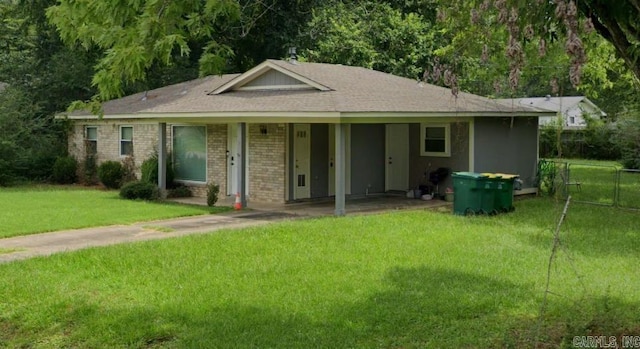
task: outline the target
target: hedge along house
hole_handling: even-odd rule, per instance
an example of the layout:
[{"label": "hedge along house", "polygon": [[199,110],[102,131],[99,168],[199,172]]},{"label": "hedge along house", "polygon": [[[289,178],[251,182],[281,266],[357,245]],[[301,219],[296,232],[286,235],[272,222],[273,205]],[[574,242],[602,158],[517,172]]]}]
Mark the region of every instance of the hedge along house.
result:
[{"label": "hedge along house", "polygon": [[[524,106],[513,106],[471,94],[461,93],[456,97],[447,89],[363,68],[338,65],[268,60],[244,73],[207,77],[105,102],[103,119],[87,113],[75,113],[68,116],[75,126],[69,140],[70,153],[80,159],[86,154],[89,143],[96,152],[99,162],[133,155],[137,167],[157,150],[161,160],[159,167],[162,173],[164,159],[169,151],[175,171],[175,180],[192,187],[196,196],[204,196],[207,182],[220,184],[220,193],[232,196],[240,194],[243,206],[248,202],[284,203],[311,198],[334,197],[336,215],[344,215],[345,197],[407,190],[428,183],[428,172],[444,166],[454,171],[503,172],[519,174],[524,183],[523,192],[533,192],[538,155],[538,117],[550,114]],[[439,184],[440,192],[451,182]],[[161,189],[165,185],[161,174]]]}]

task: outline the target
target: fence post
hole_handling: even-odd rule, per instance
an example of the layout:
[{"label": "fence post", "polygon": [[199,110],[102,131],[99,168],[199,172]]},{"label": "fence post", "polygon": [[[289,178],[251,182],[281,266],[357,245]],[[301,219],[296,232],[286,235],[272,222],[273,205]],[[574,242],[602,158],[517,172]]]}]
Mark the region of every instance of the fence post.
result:
[{"label": "fence post", "polygon": [[616,169],[616,179],[615,183],[614,200],[614,207],[619,207],[620,190],[621,180],[621,171],[620,169]]}]

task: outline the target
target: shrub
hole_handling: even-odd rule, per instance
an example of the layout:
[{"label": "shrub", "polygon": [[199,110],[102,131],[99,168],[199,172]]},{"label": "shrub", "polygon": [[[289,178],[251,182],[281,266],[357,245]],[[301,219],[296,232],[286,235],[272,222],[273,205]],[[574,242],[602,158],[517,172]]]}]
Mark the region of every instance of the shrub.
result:
[{"label": "shrub", "polygon": [[82,171],[81,170],[82,180],[83,184],[88,185],[94,185],[97,181],[97,173],[96,154],[87,154],[84,160],[81,165]]},{"label": "shrub", "polygon": [[552,196],[556,193],[556,178],[558,175],[558,169],[556,163],[552,161],[540,160],[538,164],[538,175],[537,173],[538,186],[541,195],[545,195]]},{"label": "shrub", "polygon": [[616,131],[616,143],[620,146],[621,160],[621,164],[628,169],[640,169],[640,119],[635,117],[627,116],[620,119],[618,123],[618,128]]},{"label": "shrub", "polygon": [[58,157],[55,161],[52,171],[52,179],[55,183],[64,184],[70,184],[76,182],[76,173],[78,165],[76,159],[70,156],[65,156],[63,157]]},{"label": "shrub", "polygon": [[128,156],[123,159],[122,164],[123,172],[122,183],[126,183],[138,180],[135,174],[135,160],[133,156]]},{"label": "shrub", "polygon": [[612,123],[597,119],[587,118],[587,126],[581,130],[564,130],[559,126],[552,124],[542,126],[539,133],[540,157],[584,158],[602,160],[615,160],[620,158],[620,149],[619,145],[616,141],[615,130]]},{"label": "shrub", "polygon": [[16,146],[12,143],[4,140],[0,140],[0,186],[6,186],[12,183],[16,178],[14,166],[14,160],[16,156]]},{"label": "shrub", "polygon": [[184,186],[176,186],[178,187],[168,190],[167,195],[168,198],[174,198],[189,197],[193,196],[191,191],[188,187]]},{"label": "shrub", "polygon": [[124,173],[123,168],[121,163],[116,161],[107,161],[98,166],[98,175],[99,179],[107,188],[116,189],[120,188],[122,181]]},{"label": "shrub", "polygon": [[146,200],[155,200],[159,197],[158,188],[151,183],[140,181],[134,181],[125,184],[121,189],[119,194],[121,198],[133,200],[137,199]]},{"label": "shrub", "polygon": [[[141,180],[155,184],[158,184],[158,154],[154,153],[152,156],[144,161],[141,166]],[[167,176],[166,181],[167,187],[169,188],[173,187],[174,175],[173,169],[171,161],[171,156],[167,156],[166,175]]]},{"label": "shrub", "polygon": [[217,201],[218,201],[218,197],[220,188],[217,184],[212,183],[208,185],[207,190],[207,205],[210,206],[214,206]]}]

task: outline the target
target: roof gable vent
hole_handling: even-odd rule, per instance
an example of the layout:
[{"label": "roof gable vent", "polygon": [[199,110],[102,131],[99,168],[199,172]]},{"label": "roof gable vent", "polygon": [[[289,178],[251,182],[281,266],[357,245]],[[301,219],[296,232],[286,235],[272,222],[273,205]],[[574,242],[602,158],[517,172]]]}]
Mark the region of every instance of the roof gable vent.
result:
[{"label": "roof gable vent", "polygon": [[295,72],[296,69],[289,69],[269,61],[268,60],[225,84],[208,94],[212,95],[219,94],[230,91],[240,91],[251,90],[255,91],[276,90],[312,90],[327,91],[331,89]]}]

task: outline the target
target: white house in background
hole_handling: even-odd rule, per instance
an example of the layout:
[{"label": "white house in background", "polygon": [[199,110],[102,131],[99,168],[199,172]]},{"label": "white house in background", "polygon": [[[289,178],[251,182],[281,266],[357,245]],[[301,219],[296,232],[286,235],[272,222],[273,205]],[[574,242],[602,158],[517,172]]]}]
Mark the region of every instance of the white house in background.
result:
[{"label": "white house in background", "polygon": [[9,84],[0,81],[0,92],[2,92],[8,85]]},{"label": "white house in background", "polygon": [[[552,97],[547,95],[546,97],[521,98],[509,99],[502,99],[501,101],[521,106],[532,107],[546,111],[561,112],[563,119],[563,126],[565,130],[578,130],[583,129],[587,126],[586,117],[599,119],[607,115],[596,105],[584,96],[558,97]],[[550,124],[556,121],[556,117],[550,116],[543,116],[539,117],[539,126]]]}]

